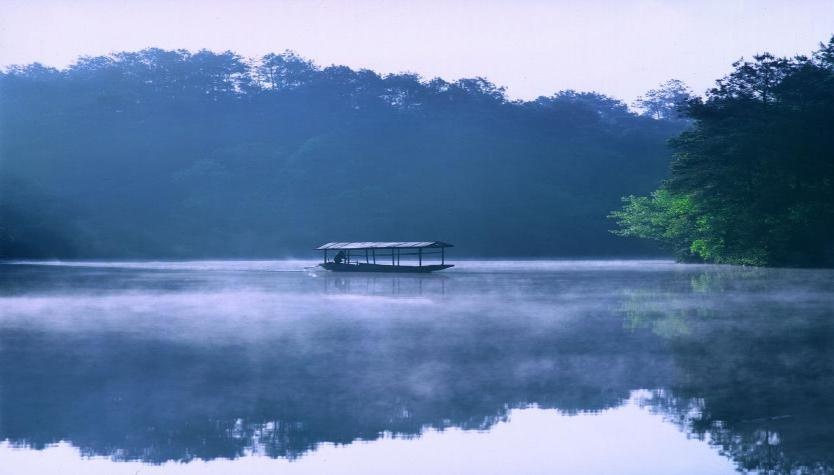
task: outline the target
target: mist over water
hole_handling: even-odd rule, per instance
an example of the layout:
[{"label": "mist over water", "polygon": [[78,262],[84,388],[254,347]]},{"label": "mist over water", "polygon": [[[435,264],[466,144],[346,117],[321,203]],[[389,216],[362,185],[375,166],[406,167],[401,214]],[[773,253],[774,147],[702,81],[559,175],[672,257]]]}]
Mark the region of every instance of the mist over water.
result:
[{"label": "mist over water", "polygon": [[[526,472],[717,473],[739,470],[830,473],[834,468],[834,271],[679,265],[663,261],[463,261],[447,272],[429,275],[335,274],[314,269],[315,261],[193,261],[189,262],[13,262],[0,265],[0,442],[0,457],[26,465],[26,454],[42,454],[37,463],[51,463],[80,472],[132,470],[175,472],[209,468],[230,473],[280,467],[292,473],[336,472],[341,459],[373,471],[428,472],[444,467],[454,472],[501,473],[525,463]],[[596,457],[622,450],[647,457]],[[436,458],[419,456],[433,447]]]}]

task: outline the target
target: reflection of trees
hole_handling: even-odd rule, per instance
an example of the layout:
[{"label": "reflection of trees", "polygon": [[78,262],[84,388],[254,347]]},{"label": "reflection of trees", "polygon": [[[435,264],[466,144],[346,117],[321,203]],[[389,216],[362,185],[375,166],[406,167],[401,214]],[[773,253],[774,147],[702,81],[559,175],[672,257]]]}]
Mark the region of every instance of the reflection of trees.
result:
[{"label": "reflection of trees", "polygon": [[[308,300],[301,294],[279,294],[262,305],[280,305],[289,299],[306,302],[296,310],[303,314],[285,325],[274,319],[251,331],[230,326],[227,333],[242,336],[211,340],[119,327],[67,333],[54,328],[0,328],[0,359],[17,363],[0,365],[0,439],[35,447],[67,439],[87,453],[155,462],[237,456],[254,449],[275,457],[297,457],[322,442],[349,443],[358,439],[374,439],[387,432],[404,437],[419,435],[425,427],[486,429],[505,417],[509,409],[530,404],[572,412],[600,410],[620,405],[634,387],[654,387],[669,376],[659,344],[649,332],[639,331],[623,336],[619,322],[609,316],[607,303],[577,302],[572,292],[542,293],[533,288],[528,296],[510,297],[504,292],[483,292],[475,299],[461,291],[458,279],[455,299],[443,294],[438,280],[424,281],[422,299],[399,299],[365,294],[363,278],[353,279],[350,296],[317,294]],[[202,318],[223,326],[236,317],[202,304],[194,315],[171,315],[162,300],[155,303],[146,315],[124,307],[129,322],[150,318]],[[418,296],[416,281],[408,281],[399,288]],[[494,285],[518,285],[518,277]],[[201,332],[199,322],[184,326]]]},{"label": "reflection of trees", "polygon": [[[834,368],[834,303],[832,299],[830,275],[820,272],[729,268],[708,270],[691,279],[692,292],[688,294],[665,294],[658,300],[641,295],[626,298],[627,321],[630,325],[648,327],[667,341],[674,361],[680,371],[679,377],[669,383],[667,390],[656,391],[647,404],[666,415],[688,432],[707,440],[738,463],[741,469],[785,473],[828,472],[834,469]],[[658,301],[671,306],[672,310],[665,315],[657,306]]]},{"label": "reflection of trees", "polygon": [[626,316],[625,329],[649,328],[659,336],[668,338],[685,335],[691,331],[687,322],[726,318],[726,300],[715,296],[749,298],[775,290],[784,293],[790,292],[790,288],[784,288],[784,283],[790,283],[800,288],[800,293],[805,292],[802,282],[784,278],[792,275],[789,270],[735,267],[706,267],[707,270],[657,285],[647,286],[631,286],[622,290],[622,300],[621,309]]},{"label": "reflection of trees", "polygon": [[[673,344],[675,359],[683,370],[684,376],[673,389],[680,397],[703,398],[705,409],[688,417],[684,425],[698,435],[707,435],[745,469],[784,471],[812,467],[819,463],[834,468],[834,411],[831,396],[834,385],[834,351],[830,344],[834,339],[834,329],[823,314],[794,316],[788,308],[783,312],[749,314],[739,316],[748,327],[740,326],[694,325],[693,335]],[[760,326],[770,327],[765,332]]]},{"label": "reflection of trees", "polygon": [[[545,343],[546,335],[522,343],[523,335],[500,337],[498,333],[510,334],[510,328],[479,331],[471,341],[466,335],[472,328],[457,329],[451,337],[417,326],[406,329],[413,339],[375,335],[361,335],[367,329],[338,325],[321,330],[314,340],[328,340],[338,348],[307,348],[307,342],[268,340],[255,348],[223,347],[195,347],[144,341],[108,334],[92,339],[67,339],[56,336],[21,333],[7,334],[2,357],[17,361],[20,369],[4,368],[3,381],[16,381],[15,386],[3,388],[2,437],[38,448],[64,438],[91,454],[108,454],[120,459],[139,459],[156,462],[198,458],[235,457],[258,443],[268,455],[295,457],[322,442],[349,443],[357,439],[374,439],[384,432],[417,436],[425,426],[485,429],[504,417],[508,409],[531,403],[573,411],[597,410],[618,405],[629,395],[630,376],[651,362],[651,355],[627,355],[627,351],[635,342],[604,348],[572,343],[569,333]],[[80,349],[92,346],[100,348],[90,354]],[[553,345],[551,350],[541,350],[546,343]]]},{"label": "reflection of trees", "polygon": [[[418,436],[426,427],[485,429],[505,417],[509,408],[533,404],[572,413],[619,406],[635,388],[657,388],[644,403],[696,437],[704,438],[745,469],[779,472],[823,472],[834,469],[834,364],[834,294],[829,274],[818,271],[692,267],[680,272],[619,273],[615,271],[556,274],[449,274],[447,279],[392,278],[352,276],[326,282],[308,277],[302,289],[296,276],[262,274],[247,281],[260,291],[233,309],[245,315],[256,305],[266,318],[243,320],[229,309],[198,301],[193,308],[168,304],[164,297],[148,300],[146,311],[122,304],[120,323],[82,331],[64,331],[58,326],[0,326],[0,438],[35,448],[66,439],[87,453],[155,462],[237,456],[253,450],[275,457],[298,457],[323,442],[348,443],[389,433],[402,437]],[[185,279],[165,283],[180,295],[207,285]],[[110,313],[112,309],[64,306],[60,310],[74,319],[80,311]],[[84,284],[97,289],[96,280],[114,277],[87,275]],[[175,323],[168,327],[141,326],[148,320]]]}]

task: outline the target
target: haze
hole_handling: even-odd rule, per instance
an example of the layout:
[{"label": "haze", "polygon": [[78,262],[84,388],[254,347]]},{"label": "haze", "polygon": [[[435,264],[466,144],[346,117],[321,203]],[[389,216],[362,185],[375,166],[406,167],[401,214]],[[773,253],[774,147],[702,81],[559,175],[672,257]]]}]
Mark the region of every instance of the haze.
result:
[{"label": "haze", "polygon": [[228,2],[217,0],[167,2],[158,0],[135,2],[38,0],[34,1],[5,0],[0,17],[0,65],[23,64],[36,61],[55,66],[68,66],[80,55],[96,55],[148,47],[229,50],[251,57],[290,49],[323,65],[339,64],[385,72],[413,71],[427,78],[439,76],[451,81],[461,77],[485,76],[498,85],[507,86],[509,97],[527,99],[565,89],[594,90],[629,101],[668,78],[681,78],[700,94],[730,70],[730,62],[766,50],[781,56],[814,51],[820,40],[828,37],[834,24],[834,1],[740,1],[670,2],[645,1],[553,2],[527,1],[505,2],[389,2],[367,1],[340,2],[252,1]]}]

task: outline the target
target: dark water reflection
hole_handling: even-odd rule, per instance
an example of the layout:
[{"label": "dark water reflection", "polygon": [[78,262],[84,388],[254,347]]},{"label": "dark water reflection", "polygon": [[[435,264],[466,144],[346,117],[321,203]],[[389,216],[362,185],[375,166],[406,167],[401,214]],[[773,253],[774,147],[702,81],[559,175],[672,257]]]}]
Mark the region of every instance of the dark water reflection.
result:
[{"label": "dark water reflection", "polygon": [[375,439],[386,433],[418,437],[427,427],[489,430],[512,409],[532,405],[573,414],[619,407],[638,389],[651,390],[644,403],[692,436],[705,438],[742,470],[827,473],[834,470],[834,272],[675,265],[655,262],[541,262],[465,263],[448,274],[424,276],[346,275],[280,271],[304,267],[302,262],[203,263],[60,266],[0,265],[0,440],[35,449],[66,440],[86,454],[151,463],[237,457],[256,447],[270,457],[295,458],[325,442],[342,443]]}]

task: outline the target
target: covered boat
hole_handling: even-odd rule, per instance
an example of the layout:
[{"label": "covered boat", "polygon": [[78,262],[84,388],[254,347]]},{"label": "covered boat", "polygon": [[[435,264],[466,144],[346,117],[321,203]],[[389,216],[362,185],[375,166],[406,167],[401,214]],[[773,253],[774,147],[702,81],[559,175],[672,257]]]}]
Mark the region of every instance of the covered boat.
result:
[{"label": "covered boat", "polygon": [[[446,269],[454,266],[445,262],[445,248],[454,246],[440,241],[425,241],[423,242],[331,242],[320,246],[315,249],[323,251],[323,263],[318,265],[325,269],[338,272],[414,272],[423,273]],[[427,258],[439,257],[439,263],[426,263]],[[407,263],[401,263],[404,256]]]}]

